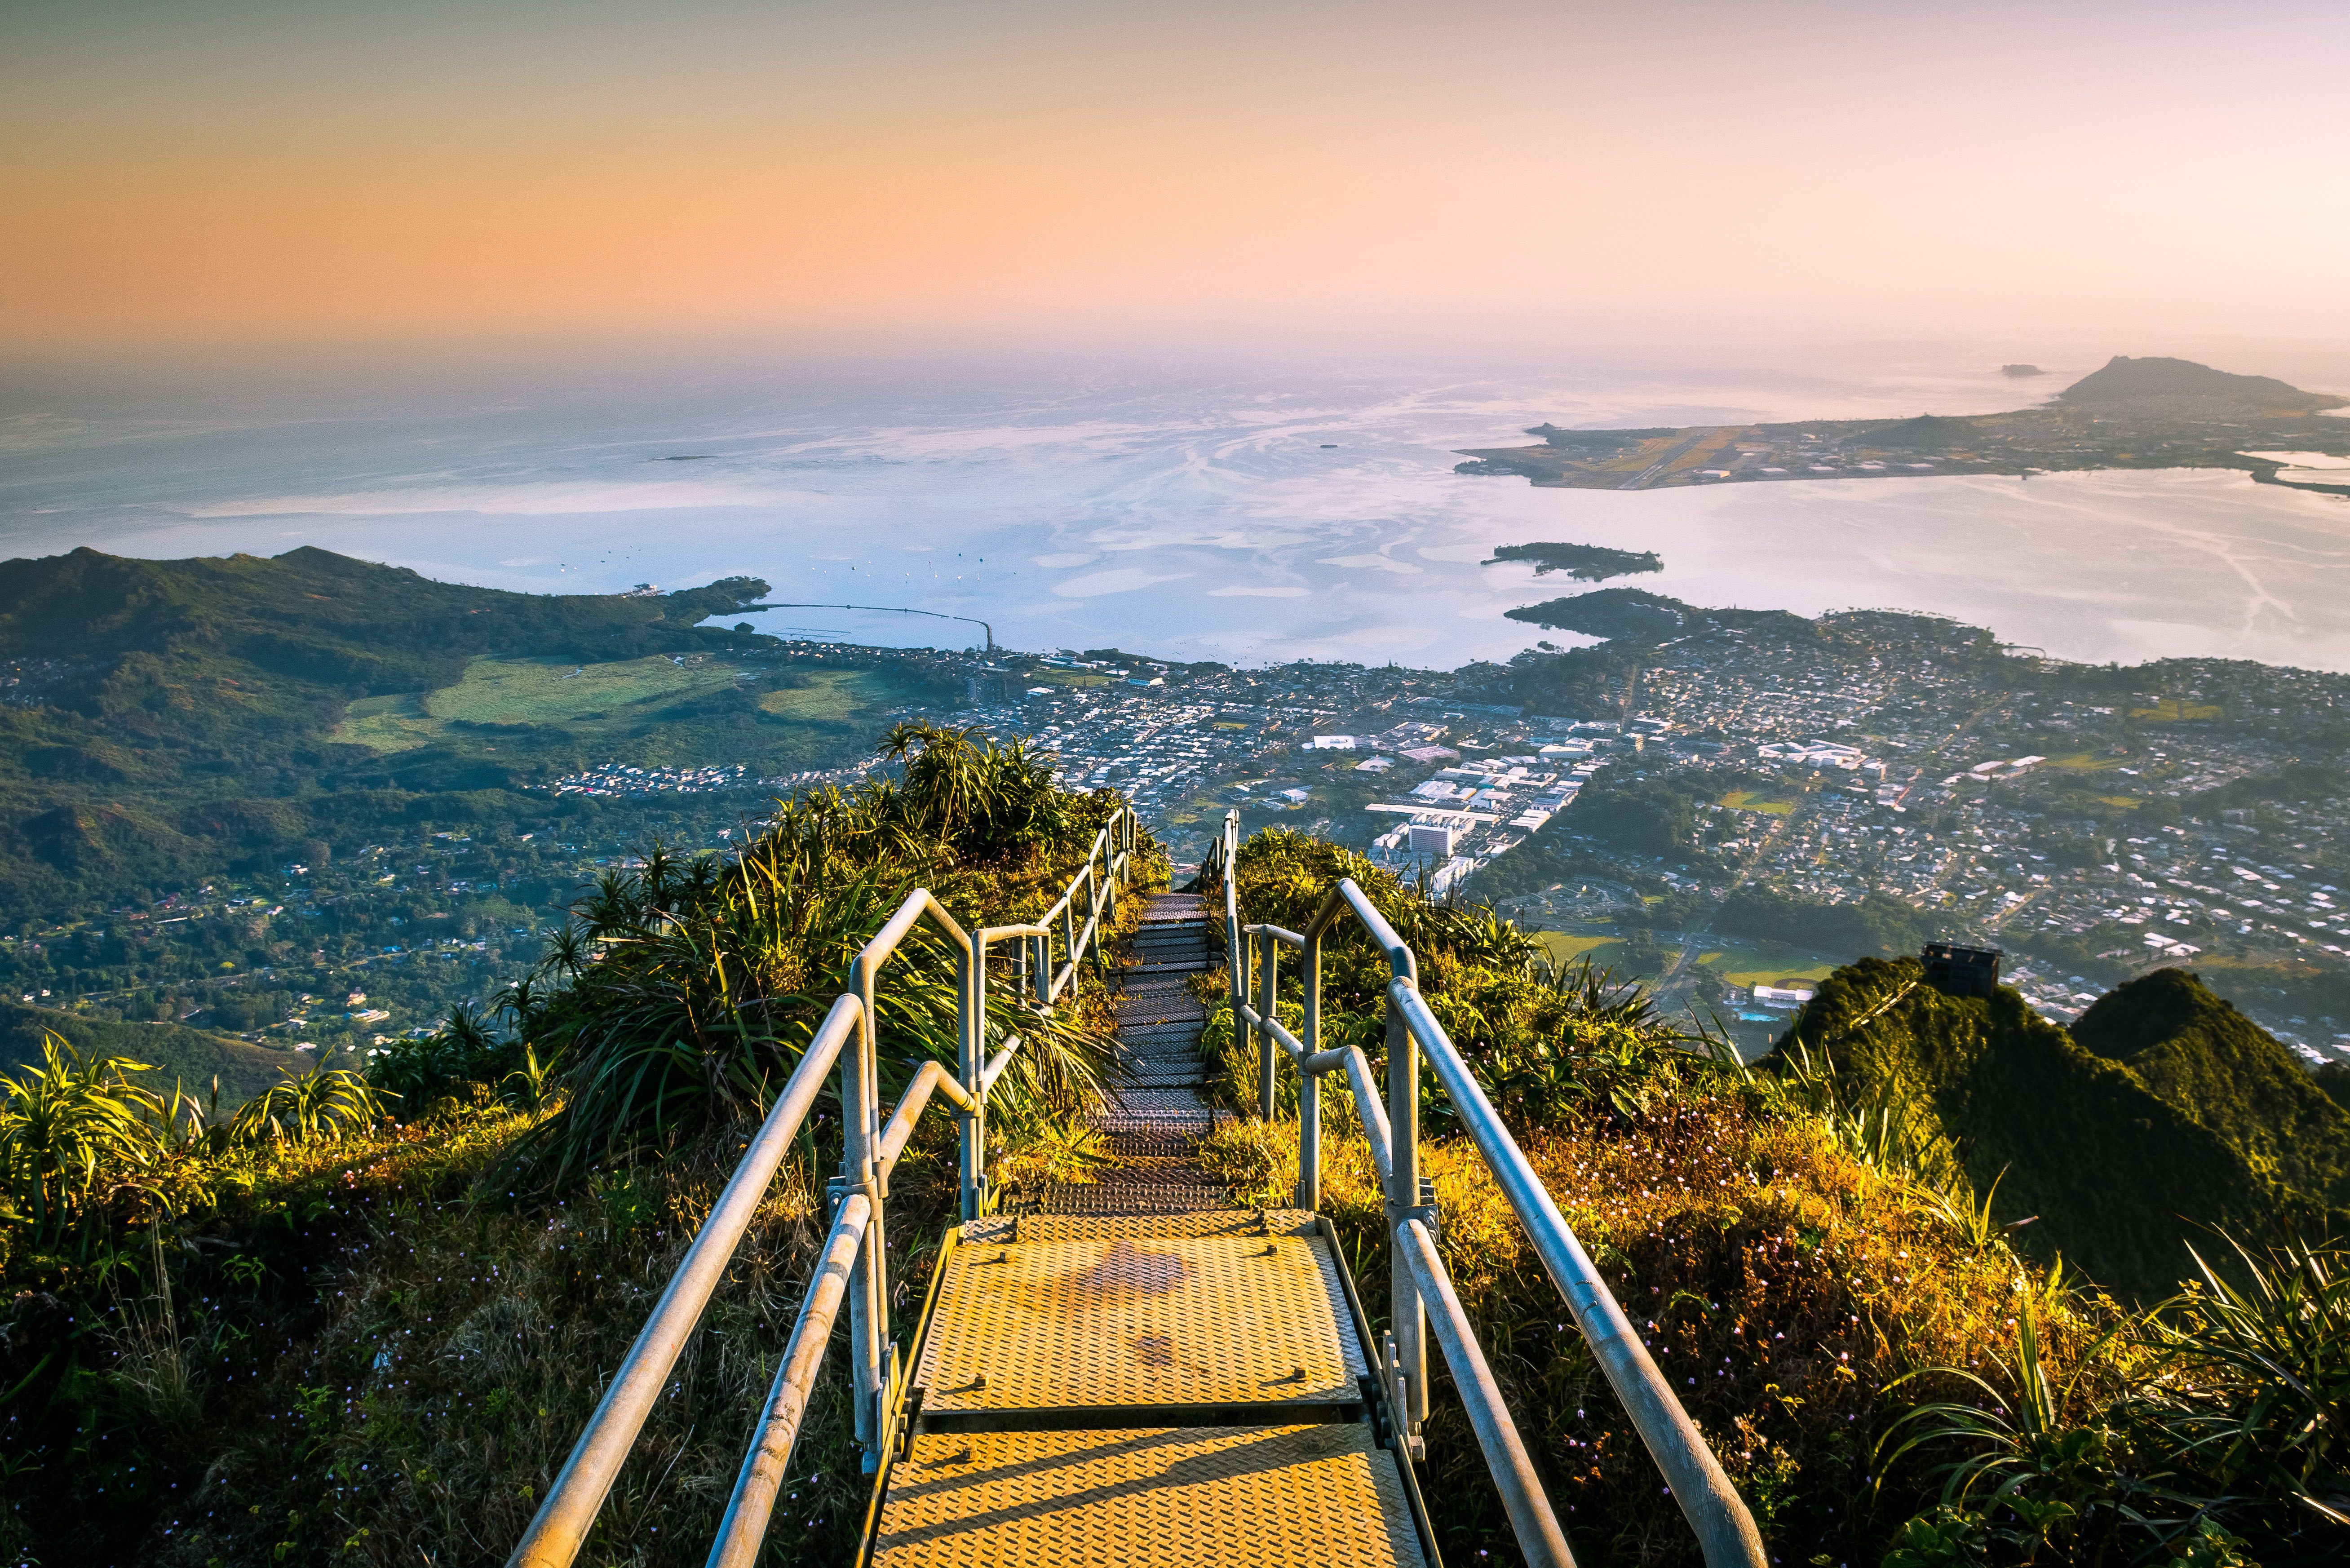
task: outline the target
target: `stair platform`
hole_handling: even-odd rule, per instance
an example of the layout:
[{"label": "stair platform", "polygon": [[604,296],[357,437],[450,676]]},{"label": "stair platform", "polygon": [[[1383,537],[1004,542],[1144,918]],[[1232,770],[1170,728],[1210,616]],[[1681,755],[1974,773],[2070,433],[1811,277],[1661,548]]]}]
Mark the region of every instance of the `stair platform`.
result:
[{"label": "stair platform", "polygon": [[1241,1209],[1198,1162],[1198,1144],[1229,1115],[1210,1105],[1198,1043],[1208,1013],[1189,982],[1222,960],[1204,901],[1192,895],[1153,895],[1115,973],[1118,1078],[1090,1121],[1117,1158],[1095,1181],[1047,1188],[1039,1210],[973,1220],[949,1231],[910,1367],[902,1449],[884,1470],[863,1559],[876,1568],[1175,1568],[1226,1563],[1304,1568],[1436,1568],[1412,1473],[1381,1440],[1383,1407],[1365,1341],[1368,1329],[1328,1223],[1307,1212]]},{"label": "stair platform", "polygon": [[1315,1425],[918,1435],[897,1467],[880,1513],[872,1560],[878,1568],[962,1568],[1017,1564],[1060,1568],[1198,1568],[1228,1563],[1284,1568],[1420,1568],[1426,1563],[1394,1457],[1375,1445],[1367,1426]]}]

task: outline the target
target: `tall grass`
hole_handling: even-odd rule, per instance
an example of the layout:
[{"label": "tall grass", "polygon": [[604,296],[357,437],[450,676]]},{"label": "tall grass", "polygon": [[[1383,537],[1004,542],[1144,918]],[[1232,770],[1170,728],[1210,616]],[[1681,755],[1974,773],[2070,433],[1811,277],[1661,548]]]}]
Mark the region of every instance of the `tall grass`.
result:
[{"label": "tall grass", "polygon": [[[515,1171],[559,1189],[599,1162],[757,1118],[781,1090],[835,997],[848,988],[858,950],[914,888],[926,886],[967,926],[1035,918],[1061,892],[1119,799],[1059,790],[1048,766],[1021,747],[982,743],[965,732],[900,725],[884,747],[903,771],[850,792],[829,790],[783,806],[762,836],[731,862],[680,862],[657,852],[639,871],[606,877],[573,929],[551,948],[530,992],[508,998],[515,1033],[544,1059],[562,1106],[515,1151]],[[997,1091],[1014,1122],[1068,1112],[1097,1096],[1108,1059],[1103,1012],[1078,1007],[1041,1014],[1000,979],[990,989],[985,1033],[991,1049],[1016,1032],[1024,1047]],[[876,992],[886,1090],[894,1093],[923,1060],[954,1061],[959,995],[954,953],[927,927],[907,940]]]},{"label": "tall grass", "polygon": [[153,1161],[165,1136],[160,1125],[172,1108],[132,1077],[154,1068],[117,1057],[85,1058],[66,1040],[51,1032],[45,1036],[43,1063],[0,1080],[0,1173],[5,1173],[8,1220],[26,1226],[35,1247],[52,1247],[117,1185],[135,1178]]},{"label": "tall grass", "polygon": [[[1783,1078],[1743,1069],[1721,1040],[1661,1019],[1646,995],[1586,965],[1547,971],[1523,935],[1485,911],[1440,904],[1340,849],[1271,830],[1244,844],[1232,872],[1244,920],[1301,926],[1340,876],[1352,876],[1416,950],[1422,993],[1492,1099],[1786,1562],[1874,1562],[1888,1535],[1933,1498],[1917,1476],[1873,1494],[1870,1442],[1887,1387],[1917,1368],[1947,1363],[1998,1380],[2021,1290],[2045,1284],[1991,1231],[1959,1221],[1948,1154],[1893,1106],[1846,1106],[1818,1076]],[[1595,1561],[1694,1563],[1697,1547],[1499,1191],[1432,1083],[1424,1082],[1422,1170],[1436,1183],[1441,1249],[1577,1551]],[[1430,1422],[1430,1492],[1451,1556],[1514,1556],[1514,1545],[1463,1413],[1441,1399]],[[1351,1243],[1376,1316],[1388,1266],[1380,1195],[1344,1085],[1326,1079],[1325,1205]],[[1324,1037],[1383,1055],[1386,962],[1347,923],[1336,932],[1324,959]],[[1242,1123],[1212,1139],[1206,1158],[1251,1200],[1277,1202],[1294,1179],[1296,1137],[1286,1073],[1282,1120]],[[1252,1102],[1255,1066],[1236,1045],[1221,991],[1211,991],[1206,1044],[1237,1107]],[[2101,1330],[2095,1308],[2062,1294],[2043,1322],[2052,1366],[2072,1368]],[[1289,976],[1279,1005],[1294,1018],[1300,992]]]}]

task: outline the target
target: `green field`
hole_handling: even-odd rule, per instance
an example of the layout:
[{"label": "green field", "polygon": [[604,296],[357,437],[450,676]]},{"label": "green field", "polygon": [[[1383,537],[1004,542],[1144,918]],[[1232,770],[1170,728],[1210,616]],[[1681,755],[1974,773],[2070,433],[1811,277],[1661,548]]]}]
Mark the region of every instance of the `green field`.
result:
[{"label": "green field", "polygon": [[1767,800],[1760,798],[1753,791],[1733,791],[1722,797],[1719,804],[1726,808],[1774,815],[1786,815],[1794,809],[1794,802],[1783,800]]},{"label": "green field", "polygon": [[425,745],[441,737],[443,728],[425,712],[420,694],[406,693],[359,699],[348,704],[344,720],[327,738],[337,743],[363,745],[380,753],[391,753]]},{"label": "green field", "polygon": [[1734,948],[1706,951],[1697,961],[1712,969],[1725,982],[1740,986],[1773,985],[1788,980],[1820,981],[1835,971],[1836,964],[1824,961],[1807,962],[1792,957],[1773,963],[1751,949]]},{"label": "green field", "polygon": [[891,691],[886,678],[871,670],[829,670],[809,672],[809,684],[805,687],[765,693],[758,700],[758,707],[765,712],[804,722],[847,720],[863,709],[888,699]]},{"label": "green field", "polygon": [[1605,967],[1608,958],[1599,950],[1622,947],[1622,939],[1611,936],[1578,934],[1556,931],[1540,931],[1533,933],[1548,950],[1554,966],[1570,965],[1580,961],[1586,955],[1591,955],[1594,962]]},{"label": "green field", "polygon": [[[373,697],[353,701],[330,739],[388,753],[450,739],[452,726],[563,726],[588,728],[640,723],[659,708],[733,686],[739,667],[699,654],[585,664],[565,659],[479,659],[469,664],[459,682],[431,692]],[[883,683],[879,675],[857,670],[814,671],[808,687],[766,694],[759,703],[764,711],[796,719],[842,719],[868,702]]]}]

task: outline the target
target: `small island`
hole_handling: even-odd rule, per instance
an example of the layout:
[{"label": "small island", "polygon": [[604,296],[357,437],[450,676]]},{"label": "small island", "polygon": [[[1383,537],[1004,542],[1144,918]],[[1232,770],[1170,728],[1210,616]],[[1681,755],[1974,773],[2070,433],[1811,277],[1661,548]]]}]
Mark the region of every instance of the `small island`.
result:
[{"label": "small island", "polygon": [[2034,378],[2046,374],[2039,366],[2028,363],[2012,363],[2002,366],[2002,371],[2004,376],[2013,379],[2024,379]]},{"label": "small island", "polygon": [[1662,561],[1655,552],[1635,552],[1587,545],[1562,543],[1539,543],[1524,545],[1506,545],[1497,548],[1494,556],[1482,563],[1488,566],[1510,562],[1532,562],[1537,576],[1555,571],[1565,571],[1575,579],[1599,583],[1614,576],[1662,571]]},{"label": "small island", "polygon": [[2321,417],[2324,410],[2350,406],[2350,399],[2302,390],[2276,379],[2233,374],[2177,358],[2119,357],[2038,407],[1991,414],[1625,430],[1567,430],[1545,423],[1528,429],[1540,446],[1463,451],[1456,473],[1522,476],[1538,486],[1634,490],[1708,483],[1954,474],[2002,475],[2117,468],[2227,468],[2248,472],[2256,481],[2306,490],[2341,490],[2279,477],[2281,452],[2350,456],[2350,420]]}]

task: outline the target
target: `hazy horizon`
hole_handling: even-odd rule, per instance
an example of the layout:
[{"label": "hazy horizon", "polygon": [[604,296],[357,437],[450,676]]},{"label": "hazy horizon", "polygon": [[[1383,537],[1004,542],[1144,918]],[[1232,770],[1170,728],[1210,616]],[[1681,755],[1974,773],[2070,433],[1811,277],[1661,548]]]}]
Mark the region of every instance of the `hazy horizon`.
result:
[{"label": "hazy horizon", "polygon": [[607,3],[344,7],[258,0],[193,8],[142,0],[15,10],[0,26],[8,245],[0,249],[0,346],[33,349],[785,335],[855,348],[951,340],[1243,346],[1274,336],[1395,342],[1652,339],[1669,348],[1808,337],[2100,338],[2122,352],[2251,337],[2350,343],[2350,209],[2338,199],[2350,129],[2337,89],[2350,16],[2340,5],[1992,5],[1959,10],[1856,5],[1460,7],[889,4],[837,9],[708,3],[647,12]]},{"label": "hazy horizon", "polygon": [[[1399,6],[886,3],[851,9],[707,2],[650,13],[601,0],[329,7],[311,0],[99,1],[0,17],[0,551],[191,554],[317,544],[461,580],[544,590],[753,573],[810,598],[893,574],[908,600],[994,620],[1008,641],[1112,640],[1119,625],[1170,651],[1246,659],[1503,656],[1541,636],[1501,610],[1565,588],[1475,564],[1508,536],[1661,547],[1668,569],[1639,585],[1711,603],[1807,610],[1863,602],[1953,615],[2083,659],[2224,653],[2350,670],[2350,560],[2330,502],[2218,474],[2076,475],[2017,490],[1962,477],[1738,487],[1739,495],[1597,497],[1451,475],[1452,448],[1507,443],[1537,421],[1597,426],[1986,411],[2034,402],[2116,355],[2173,356],[2350,394],[2350,207],[2337,198],[2350,133],[2335,79],[2350,22],[2339,5],[1988,5],[1959,12],[1850,4]],[[903,559],[990,555],[989,575],[920,580]]]},{"label": "hazy horizon", "polygon": [[[2200,654],[2350,670],[2350,552],[2339,499],[2265,485],[2230,470],[1849,479],[1638,492],[1536,489],[1517,479],[1456,475],[1457,448],[1518,443],[1530,423],[1627,426],[1971,412],[2029,404],[2105,363],[2109,354],[2043,342],[2041,378],[2012,380],[1978,344],[1809,349],[1797,362],[1704,365],[1636,349],[1511,358],[1018,354],[819,358],[764,350],[314,357],[234,372],[199,354],[165,377],[94,364],[0,382],[0,554],[48,555],[83,545],[137,556],[273,553],[309,544],[453,580],[535,592],[607,591],[756,575],[783,600],[891,605],[986,620],[1007,647],[1100,647],[1251,663],[1305,657],[1440,665],[1511,656],[1547,635],[1503,612],[1585,586],[1483,562],[1499,544],[1562,539],[1660,553],[1665,569],[1627,583],[1702,604],[1815,612],[1861,604],[1954,617],[2063,657],[2096,661]],[[957,643],[962,634],[933,620],[792,611],[752,618],[763,628],[886,643]]]}]

